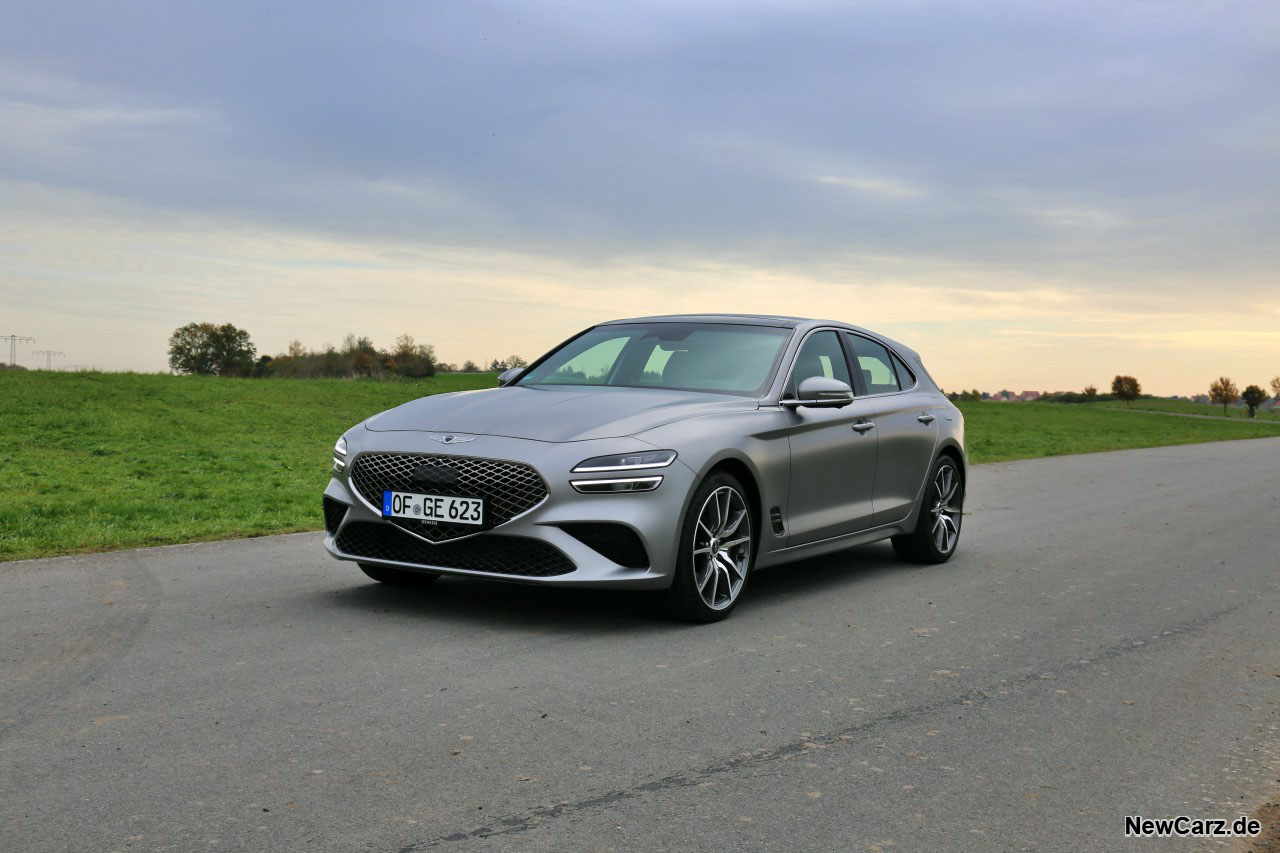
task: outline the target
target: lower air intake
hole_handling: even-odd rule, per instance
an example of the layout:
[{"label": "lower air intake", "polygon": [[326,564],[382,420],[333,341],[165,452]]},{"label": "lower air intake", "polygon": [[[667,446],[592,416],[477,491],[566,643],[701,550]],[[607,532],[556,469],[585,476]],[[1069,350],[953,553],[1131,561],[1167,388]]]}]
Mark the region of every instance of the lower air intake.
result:
[{"label": "lower air intake", "polygon": [[564,531],[607,558],[623,567],[640,569],[649,567],[650,562],[645,547],[633,529],[622,524],[606,522],[577,522],[559,525]]},{"label": "lower air intake", "polygon": [[387,524],[376,522],[353,522],[344,527],[334,544],[342,554],[359,559],[405,563],[428,568],[446,568],[527,577],[550,577],[570,573],[576,569],[575,564],[560,550],[543,541],[526,537],[481,534],[450,544],[433,545],[422,541]]}]

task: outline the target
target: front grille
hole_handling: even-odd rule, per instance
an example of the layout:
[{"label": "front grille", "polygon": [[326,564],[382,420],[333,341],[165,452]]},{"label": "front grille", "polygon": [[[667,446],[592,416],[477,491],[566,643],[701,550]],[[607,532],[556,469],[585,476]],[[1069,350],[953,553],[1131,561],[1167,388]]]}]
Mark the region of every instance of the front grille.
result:
[{"label": "front grille", "polygon": [[623,567],[640,569],[649,567],[649,558],[642,542],[634,530],[622,524],[607,522],[574,522],[559,525],[564,531],[612,561]]},{"label": "front grille", "polygon": [[381,508],[383,490],[482,498],[484,502],[484,525],[432,523],[417,519],[397,518],[387,520],[435,543],[474,534],[497,526],[535,507],[548,495],[546,483],[532,466],[516,462],[462,456],[391,454],[363,454],[355,460],[350,477],[355,488],[374,508]]},{"label": "front grille", "polygon": [[328,496],[324,496],[323,501],[323,508],[325,527],[328,533],[332,534],[336,532],[346,514],[348,508],[347,505]]},{"label": "front grille", "polygon": [[570,558],[554,546],[540,540],[524,537],[483,534],[455,543],[437,546],[421,541],[386,524],[375,522],[352,522],[343,528],[335,543],[339,551],[352,557],[412,564],[427,567],[460,569],[526,577],[549,577],[573,572],[576,567]]}]

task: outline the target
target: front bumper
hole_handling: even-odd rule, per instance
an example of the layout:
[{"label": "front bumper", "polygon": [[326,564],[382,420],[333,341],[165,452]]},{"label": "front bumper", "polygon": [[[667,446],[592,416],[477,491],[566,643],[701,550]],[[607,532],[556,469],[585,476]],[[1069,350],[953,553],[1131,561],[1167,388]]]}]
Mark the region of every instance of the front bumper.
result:
[{"label": "front bumper", "polygon": [[[569,474],[574,465],[593,456],[655,449],[649,444],[630,438],[554,443],[483,435],[466,444],[444,445],[431,441],[424,433],[404,431],[376,432],[359,427],[348,433],[348,461],[344,473],[332,475],[324,495],[348,507],[338,527],[328,531],[323,546],[337,559],[506,581],[572,587],[663,588],[670,585],[680,525],[696,474],[679,459],[665,468],[637,472],[636,476],[662,475],[663,483],[654,491],[595,494],[581,494],[570,485],[570,479],[617,479],[619,473]],[[462,539],[433,543],[414,536],[423,546],[414,548],[415,561],[409,562],[342,552],[337,542],[344,529],[353,523],[378,524],[409,537],[413,535],[383,520],[380,509],[369,504],[350,483],[348,475],[362,453],[396,453],[485,458],[521,462],[532,466],[545,480],[548,491],[546,499],[522,515],[479,534],[486,537],[524,537],[541,541],[563,553],[573,564],[572,570],[546,578],[451,567],[417,559],[472,540]],[[637,569],[618,564],[558,526],[585,522],[605,522],[625,525],[637,535],[648,556],[648,567]]]}]

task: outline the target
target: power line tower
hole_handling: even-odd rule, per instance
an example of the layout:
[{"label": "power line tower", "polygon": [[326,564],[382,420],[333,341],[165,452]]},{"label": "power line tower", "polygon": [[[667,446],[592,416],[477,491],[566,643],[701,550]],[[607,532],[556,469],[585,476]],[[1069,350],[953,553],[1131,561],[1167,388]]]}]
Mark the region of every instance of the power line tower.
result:
[{"label": "power line tower", "polygon": [[33,356],[42,356],[46,357],[46,370],[52,370],[52,359],[54,356],[65,357],[66,353],[59,351],[43,350],[45,351],[34,351]]},{"label": "power line tower", "polygon": [[34,343],[36,339],[33,337],[13,335],[0,337],[0,341],[8,340],[10,344],[10,353],[9,364],[16,367],[16,344],[19,342],[27,342]]}]

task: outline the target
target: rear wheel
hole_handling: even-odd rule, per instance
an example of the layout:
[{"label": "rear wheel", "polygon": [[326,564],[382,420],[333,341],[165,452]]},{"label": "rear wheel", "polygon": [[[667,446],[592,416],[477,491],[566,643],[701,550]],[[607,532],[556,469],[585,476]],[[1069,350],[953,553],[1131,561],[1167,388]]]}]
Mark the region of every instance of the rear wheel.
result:
[{"label": "rear wheel", "polygon": [[950,559],[957,547],[962,519],[963,485],[957,464],[950,456],[941,456],[935,461],[918,511],[916,528],[913,533],[892,537],[892,544],[897,555],[908,561],[926,563],[943,563]]},{"label": "rear wheel", "polygon": [[395,568],[366,563],[358,563],[359,567],[367,576],[376,581],[386,584],[404,586],[422,586],[436,581],[439,577],[438,573]]},{"label": "rear wheel", "polygon": [[668,611],[679,618],[696,622],[713,622],[727,617],[736,605],[746,584],[755,556],[751,511],[745,497],[745,491],[737,479],[727,473],[719,472],[707,478],[696,491],[682,525],[673,584],[667,592]]}]

